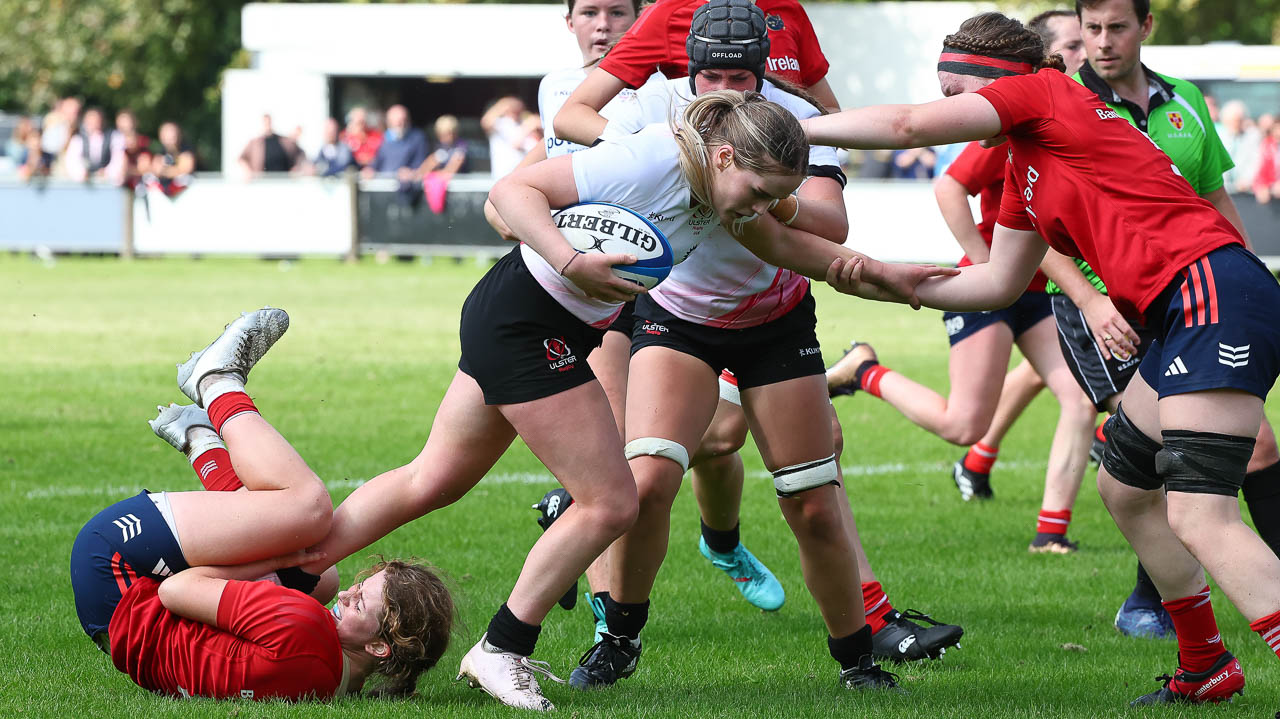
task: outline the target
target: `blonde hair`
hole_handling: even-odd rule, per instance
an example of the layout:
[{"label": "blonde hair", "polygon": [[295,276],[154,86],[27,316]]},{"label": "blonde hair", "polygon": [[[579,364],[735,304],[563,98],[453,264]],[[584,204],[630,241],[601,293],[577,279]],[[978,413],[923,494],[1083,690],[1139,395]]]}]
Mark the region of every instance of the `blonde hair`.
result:
[{"label": "blonde hair", "polygon": [[459,122],[456,116],[445,114],[437,118],[434,124],[434,130],[437,135],[443,134],[448,132],[457,133]]},{"label": "blonde hair", "polygon": [[809,147],[806,136],[796,117],[780,106],[768,101],[760,93],[720,90],[702,94],[686,107],[678,124],[672,121],[672,127],[679,149],[679,161],[682,172],[691,185],[691,192],[698,203],[710,206],[711,149],[726,144],[734,148],[733,161],[736,167],[762,175],[803,175],[807,167]]}]

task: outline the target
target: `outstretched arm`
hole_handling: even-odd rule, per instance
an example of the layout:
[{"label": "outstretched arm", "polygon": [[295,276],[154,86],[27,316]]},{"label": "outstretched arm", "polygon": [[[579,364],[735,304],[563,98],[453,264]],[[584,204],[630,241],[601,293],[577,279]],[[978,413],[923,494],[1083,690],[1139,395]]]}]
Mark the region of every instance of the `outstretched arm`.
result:
[{"label": "outstretched arm", "polygon": [[913,105],[881,105],[847,110],[802,121],[811,143],[861,149],[899,149],[987,139],[998,135],[1002,129],[999,115],[989,101],[976,93],[965,93],[925,104]]},{"label": "outstretched arm", "polygon": [[1009,306],[1025,291],[1048,247],[1036,232],[1015,230],[997,224],[995,231],[989,261],[985,263],[961,268],[957,276],[929,278],[921,282],[916,291],[921,303],[932,308],[958,312],[992,310]]}]

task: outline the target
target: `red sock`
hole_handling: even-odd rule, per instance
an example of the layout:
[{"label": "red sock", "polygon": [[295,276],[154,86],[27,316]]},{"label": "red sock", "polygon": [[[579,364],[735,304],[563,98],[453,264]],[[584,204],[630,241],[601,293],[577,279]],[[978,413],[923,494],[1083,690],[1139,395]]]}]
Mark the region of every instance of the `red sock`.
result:
[{"label": "red sock", "polygon": [[1172,619],[1177,636],[1179,655],[1179,666],[1189,672],[1200,672],[1210,669],[1224,649],[1211,604],[1209,587],[1205,586],[1201,592],[1190,596],[1163,602]]},{"label": "red sock", "polygon": [[882,365],[876,364],[866,369],[861,378],[861,389],[880,399],[881,395],[879,386],[883,377],[892,371]]},{"label": "red sock", "polygon": [[234,491],[243,486],[232,466],[229,452],[224,448],[218,447],[206,451],[201,454],[193,461],[192,466],[206,490],[213,491]]},{"label": "red sock", "polygon": [[1051,534],[1065,536],[1070,522],[1072,511],[1068,509],[1060,510],[1046,510],[1042,509],[1039,513],[1036,532],[1040,534]]},{"label": "red sock", "polygon": [[1103,428],[1106,422],[1105,420],[1098,424],[1095,430],[1095,438],[1100,442],[1106,443],[1106,438],[1103,431]]},{"label": "red sock", "polygon": [[1258,633],[1267,644],[1270,649],[1280,657],[1280,611],[1274,613],[1261,618],[1251,623],[1250,626],[1252,630]]},{"label": "red sock", "polygon": [[218,397],[212,401],[206,409],[215,430],[220,434],[224,423],[234,416],[246,412],[259,412],[248,395],[242,392],[229,392]]},{"label": "red sock", "polygon": [[981,441],[971,446],[963,460],[964,467],[972,472],[980,474],[990,474],[992,466],[997,462],[999,448],[986,445]]},{"label": "red sock", "polygon": [[894,611],[879,581],[862,584],[866,621],[873,634],[886,626],[885,616]]}]

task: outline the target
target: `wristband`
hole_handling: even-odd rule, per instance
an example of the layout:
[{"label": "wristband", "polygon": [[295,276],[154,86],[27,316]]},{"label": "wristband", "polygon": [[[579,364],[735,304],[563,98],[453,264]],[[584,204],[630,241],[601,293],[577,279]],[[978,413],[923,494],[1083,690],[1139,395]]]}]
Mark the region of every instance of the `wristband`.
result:
[{"label": "wristband", "polygon": [[575,249],[574,253],[568,261],[564,265],[559,271],[559,275],[563,276],[566,270],[579,255],[583,253]]}]

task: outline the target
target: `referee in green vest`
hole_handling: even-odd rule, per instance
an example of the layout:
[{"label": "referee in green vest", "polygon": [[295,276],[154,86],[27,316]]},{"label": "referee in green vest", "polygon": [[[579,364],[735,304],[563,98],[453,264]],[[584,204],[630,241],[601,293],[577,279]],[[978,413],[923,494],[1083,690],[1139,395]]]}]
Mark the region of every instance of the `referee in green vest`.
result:
[{"label": "referee in green vest", "polygon": [[[1201,197],[1213,204],[1250,244],[1238,211],[1224,186],[1223,174],[1234,166],[1213,125],[1202,93],[1192,83],[1153,72],[1140,62],[1141,43],[1151,34],[1153,23],[1149,0],[1076,0],[1076,13],[1081,23],[1087,61],[1074,77],[1110,107],[1144,133],[1169,155],[1177,169]],[[1127,324],[1106,295],[1105,286],[1084,261],[1066,257],[1050,249],[1042,267],[1052,281],[1049,286],[1064,355],[1075,376],[1100,411],[1115,411],[1121,395],[1150,340],[1144,329]],[[1274,432],[1264,417],[1242,490],[1260,536],[1280,555],[1280,462]],[[1117,613],[1115,624],[1121,632],[1135,636],[1172,637],[1173,629],[1159,594],[1140,564],[1136,587]],[[1110,353],[1102,344],[1103,337],[1136,340],[1127,352]]]}]

